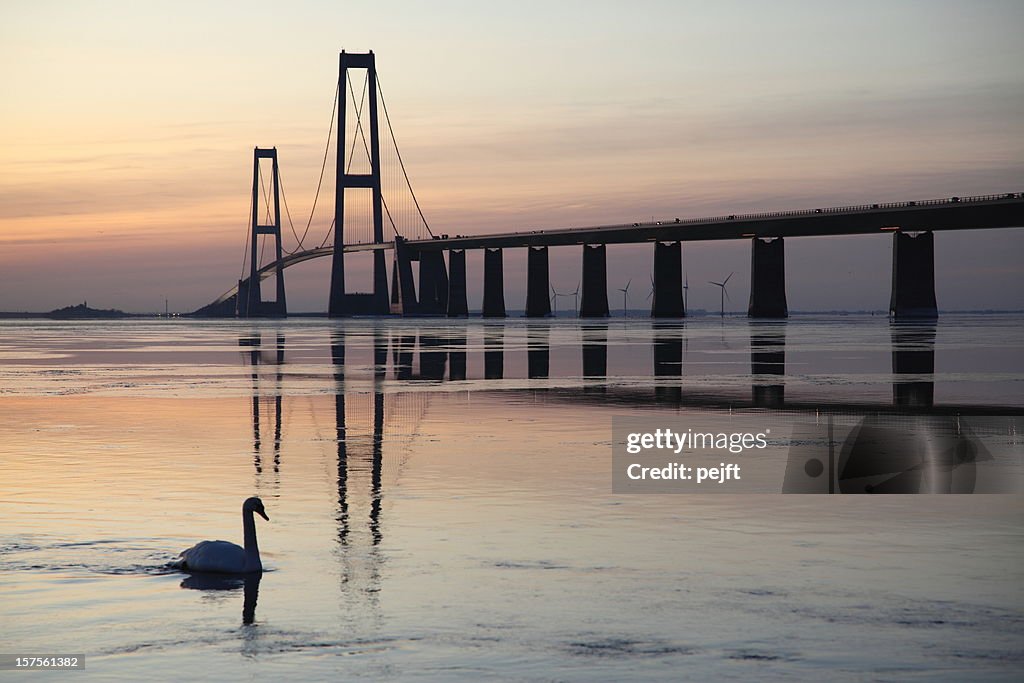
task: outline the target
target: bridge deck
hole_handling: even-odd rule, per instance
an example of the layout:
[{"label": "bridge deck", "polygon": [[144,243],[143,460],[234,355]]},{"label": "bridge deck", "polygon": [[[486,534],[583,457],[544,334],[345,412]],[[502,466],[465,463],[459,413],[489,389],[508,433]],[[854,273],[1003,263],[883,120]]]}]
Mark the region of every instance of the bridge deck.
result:
[{"label": "bridge deck", "polygon": [[590,244],[640,243],[650,241],[701,241],[772,237],[827,236],[877,233],[888,230],[951,230],[1024,227],[1024,192],[966,198],[957,198],[888,204],[879,204],[767,213],[576,228],[568,228],[410,241],[408,246],[420,250],[471,249],[506,247],[555,246]]}]

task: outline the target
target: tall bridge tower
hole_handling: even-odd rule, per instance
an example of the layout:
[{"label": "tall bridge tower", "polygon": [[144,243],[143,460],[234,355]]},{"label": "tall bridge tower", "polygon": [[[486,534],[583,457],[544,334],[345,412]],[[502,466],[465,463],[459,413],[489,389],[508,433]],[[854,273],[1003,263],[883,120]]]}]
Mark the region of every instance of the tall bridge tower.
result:
[{"label": "tall bridge tower", "polygon": [[[381,160],[379,140],[377,84],[374,55],[372,51],[363,54],[341,52],[339,58],[339,86],[338,107],[335,212],[335,224],[330,293],[328,312],[330,318],[357,315],[387,315],[390,311],[387,284],[385,253],[379,249],[373,251],[373,293],[347,293],[345,286],[344,249],[345,241],[345,192],[350,189],[368,190],[372,193],[371,204],[374,243],[384,243],[380,166]],[[349,69],[366,69],[369,115],[369,173],[349,173],[346,167],[346,149],[345,138],[348,95],[346,87]]]}]

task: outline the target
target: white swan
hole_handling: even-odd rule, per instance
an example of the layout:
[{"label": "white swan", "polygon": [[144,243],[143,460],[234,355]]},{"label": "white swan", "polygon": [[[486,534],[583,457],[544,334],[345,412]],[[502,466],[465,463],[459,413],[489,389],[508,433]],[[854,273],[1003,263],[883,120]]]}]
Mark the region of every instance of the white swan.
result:
[{"label": "white swan", "polygon": [[253,512],[258,514],[269,521],[262,502],[258,497],[250,497],[244,501],[242,508],[244,548],[224,540],[202,541],[181,553],[178,560],[171,563],[173,567],[189,571],[240,574],[263,572],[257,542]]}]

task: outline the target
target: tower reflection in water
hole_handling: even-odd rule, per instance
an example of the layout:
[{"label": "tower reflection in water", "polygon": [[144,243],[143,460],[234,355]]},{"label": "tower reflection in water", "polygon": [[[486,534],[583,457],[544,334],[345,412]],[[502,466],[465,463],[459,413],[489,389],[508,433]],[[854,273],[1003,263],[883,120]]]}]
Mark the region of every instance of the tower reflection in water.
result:
[{"label": "tower reflection in water", "polygon": [[[282,400],[283,368],[285,360],[285,336],[279,331],[276,335],[276,343],[272,353],[267,353],[262,347],[262,336],[257,330],[239,339],[239,347],[250,349],[242,354],[251,367],[252,396],[251,401],[253,452],[253,460],[256,477],[256,492],[261,493],[264,487],[264,460],[261,415],[261,404],[268,402],[272,403],[274,411],[272,449],[272,489],[276,492],[280,486],[281,448],[282,434]],[[274,366],[275,370],[272,386],[265,386],[260,368],[268,364]]]},{"label": "tower reflection in water", "polygon": [[[252,390],[251,409],[253,452],[253,464],[255,472],[255,487],[258,493],[263,489],[265,475],[261,415],[261,405],[265,400],[264,394],[270,391],[274,412],[272,451],[272,485],[275,495],[280,486],[282,435],[282,399],[283,369],[285,354],[285,336],[278,332],[273,354],[267,354],[262,347],[262,335],[256,330],[247,335],[239,338],[238,347],[249,350],[243,352],[243,358],[251,367],[250,377]],[[246,626],[254,624],[262,571],[241,576],[195,573],[189,575],[180,584],[180,588],[204,591],[243,591],[242,624]],[[272,386],[268,388],[263,385],[260,367],[271,363],[275,368]]]},{"label": "tower reflection in water", "polygon": [[[372,331],[372,379],[370,391],[355,385],[354,380],[362,380],[347,373],[347,362],[351,362],[344,329],[332,329],[330,345],[334,384],[337,491],[337,552],[344,614],[355,621],[379,614],[378,595],[380,590],[382,557],[378,549],[383,539],[382,510],[386,396],[381,385],[386,376],[389,341],[386,333],[375,327]],[[393,350],[396,375],[411,376],[415,338],[404,335],[396,339]]]},{"label": "tower reflection in water", "polygon": [[[369,510],[368,527],[372,544],[379,545],[382,537],[380,523],[382,485],[385,396],[380,384],[386,375],[388,340],[380,330],[373,331],[373,389],[369,396],[372,408],[369,423],[361,430],[350,432],[347,402],[350,398],[346,384],[346,342],[344,330],[333,330],[331,342],[331,355],[336,386],[335,397],[338,498],[338,538],[340,546],[348,546],[352,532],[352,522],[350,514],[350,499],[362,492],[369,491],[368,506]],[[401,337],[397,346],[396,359],[396,372],[409,377],[412,373],[412,351],[416,338]],[[353,487],[361,478],[364,485],[363,489]],[[365,396],[352,393],[351,397],[365,400]]]}]

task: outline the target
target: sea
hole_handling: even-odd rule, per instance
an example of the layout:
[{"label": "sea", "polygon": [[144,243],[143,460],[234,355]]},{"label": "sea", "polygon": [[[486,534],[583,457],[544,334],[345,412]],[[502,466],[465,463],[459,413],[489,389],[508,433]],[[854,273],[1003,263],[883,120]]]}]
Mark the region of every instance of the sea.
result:
[{"label": "sea", "polygon": [[[4,680],[730,681],[1019,681],[1024,675],[1024,444],[1024,319],[1019,315],[952,314],[915,325],[869,315],[800,315],[781,322],[710,316],[663,323],[641,316],[601,320],[364,319],[210,320],[163,318],[90,321],[0,320],[0,668]],[[724,482],[699,490],[623,490],[612,482],[623,423],[725,432],[773,430],[768,453],[737,456],[750,474],[739,487]],[[256,519],[263,574],[229,577],[189,573],[170,566],[178,553],[204,538],[242,542],[241,503],[259,495],[271,520]],[[17,657],[75,657],[81,668],[18,673]]]}]

